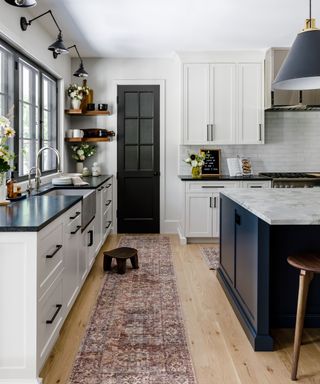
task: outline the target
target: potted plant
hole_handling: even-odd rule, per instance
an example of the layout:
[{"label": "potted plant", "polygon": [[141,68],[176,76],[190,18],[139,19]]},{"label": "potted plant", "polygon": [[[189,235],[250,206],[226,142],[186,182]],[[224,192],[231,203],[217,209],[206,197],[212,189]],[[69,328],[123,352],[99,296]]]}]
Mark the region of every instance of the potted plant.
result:
[{"label": "potted plant", "polygon": [[93,156],[96,152],[96,146],[83,143],[84,144],[77,145],[73,145],[71,146],[72,154],[72,158],[76,160],[77,162],[77,171],[78,173],[82,173],[83,169],[83,163],[86,159],[87,158]]},{"label": "potted plant", "polygon": [[72,109],[80,109],[81,102],[84,97],[85,96],[89,94],[89,89],[87,86],[83,86],[75,84],[70,84],[67,90],[68,95],[71,99],[71,105]]},{"label": "potted plant", "polygon": [[11,126],[9,119],[3,116],[0,116],[0,203],[6,200],[7,193],[6,186],[6,174],[11,168],[10,162],[13,160],[15,156],[13,152],[9,148],[7,142],[9,138],[13,138],[15,134],[14,130]]},{"label": "potted plant", "polygon": [[191,165],[192,168],[191,173],[192,171],[192,176],[193,178],[197,178],[201,176],[201,168],[204,164],[205,156],[205,154],[194,153],[190,153],[188,158],[183,161],[190,165]]}]

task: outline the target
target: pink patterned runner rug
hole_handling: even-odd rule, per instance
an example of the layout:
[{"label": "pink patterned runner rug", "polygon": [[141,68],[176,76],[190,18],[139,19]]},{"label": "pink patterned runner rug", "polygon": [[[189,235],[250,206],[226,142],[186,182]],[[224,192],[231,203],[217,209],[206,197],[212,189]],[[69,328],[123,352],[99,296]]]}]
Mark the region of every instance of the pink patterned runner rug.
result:
[{"label": "pink patterned runner rug", "polygon": [[220,264],[220,260],[219,249],[210,247],[200,247],[200,249],[202,256],[209,268],[209,269],[214,270],[218,269]]},{"label": "pink patterned runner rug", "polygon": [[184,328],[172,259],[172,254],[169,238],[165,236],[149,235],[138,236],[132,235],[122,237],[119,246],[138,248],[139,270],[133,270],[128,262],[126,274],[118,275],[114,269],[110,272],[106,272],[106,277],[79,351],[69,380],[70,384],[196,384],[196,382]]}]

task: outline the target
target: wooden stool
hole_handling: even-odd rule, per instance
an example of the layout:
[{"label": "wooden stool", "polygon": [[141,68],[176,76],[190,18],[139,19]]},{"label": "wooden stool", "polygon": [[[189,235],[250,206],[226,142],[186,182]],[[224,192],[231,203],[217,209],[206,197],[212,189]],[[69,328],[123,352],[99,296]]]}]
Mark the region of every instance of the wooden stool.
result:
[{"label": "wooden stool", "polygon": [[105,251],[104,254],[104,258],[103,265],[104,271],[111,270],[112,257],[113,258],[115,258],[117,263],[117,270],[118,274],[124,274],[126,271],[126,261],[129,257],[130,258],[132,266],[133,269],[137,269],[139,268],[138,261],[138,257],[137,250],[133,248],[125,247],[121,247],[109,251]]},{"label": "wooden stool", "polygon": [[294,256],[289,256],[287,260],[289,264],[296,268],[300,269],[299,289],[297,309],[294,341],[293,364],[291,374],[291,380],[297,380],[297,373],[300,350],[304,320],[309,287],[310,283],[314,277],[314,273],[320,273],[320,254],[314,253],[308,253]]}]

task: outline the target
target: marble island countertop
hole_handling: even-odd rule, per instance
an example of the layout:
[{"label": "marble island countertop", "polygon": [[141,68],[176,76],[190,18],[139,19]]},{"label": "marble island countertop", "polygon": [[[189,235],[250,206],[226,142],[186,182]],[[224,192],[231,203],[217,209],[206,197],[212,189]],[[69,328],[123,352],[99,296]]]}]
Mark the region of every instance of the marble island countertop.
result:
[{"label": "marble island countertop", "polygon": [[221,193],[226,196],[258,217],[269,224],[274,225],[320,225],[320,188],[313,188],[275,189],[268,188],[266,189],[253,190],[249,189],[227,189]]}]

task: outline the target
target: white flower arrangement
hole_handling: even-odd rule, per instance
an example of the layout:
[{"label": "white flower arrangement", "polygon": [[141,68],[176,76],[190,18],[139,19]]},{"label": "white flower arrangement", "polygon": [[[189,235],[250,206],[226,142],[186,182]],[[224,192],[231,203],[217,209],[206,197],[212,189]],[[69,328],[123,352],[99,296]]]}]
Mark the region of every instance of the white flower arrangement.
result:
[{"label": "white flower arrangement", "polygon": [[85,161],[86,158],[93,156],[96,152],[96,147],[93,145],[86,144],[82,144],[80,145],[75,145],[71,146],[72,152],[72,158],[76,160],[77,162],[81,162]]},{"label": "white flower arrangement", "polygon": [[69,96],[71,99],[75,99],[82,100],[84,96],[89,94],[89,89],[87,86],[83,86],[75,84],[70,84],[67,90],[68,97]]},{"label": "white flower arrangement", "polygon": [[204,165],[205,155],[206,154],[191,153],[187,159],[184,159],[184,163],[185,162],[193,167],[201,167]]}]

